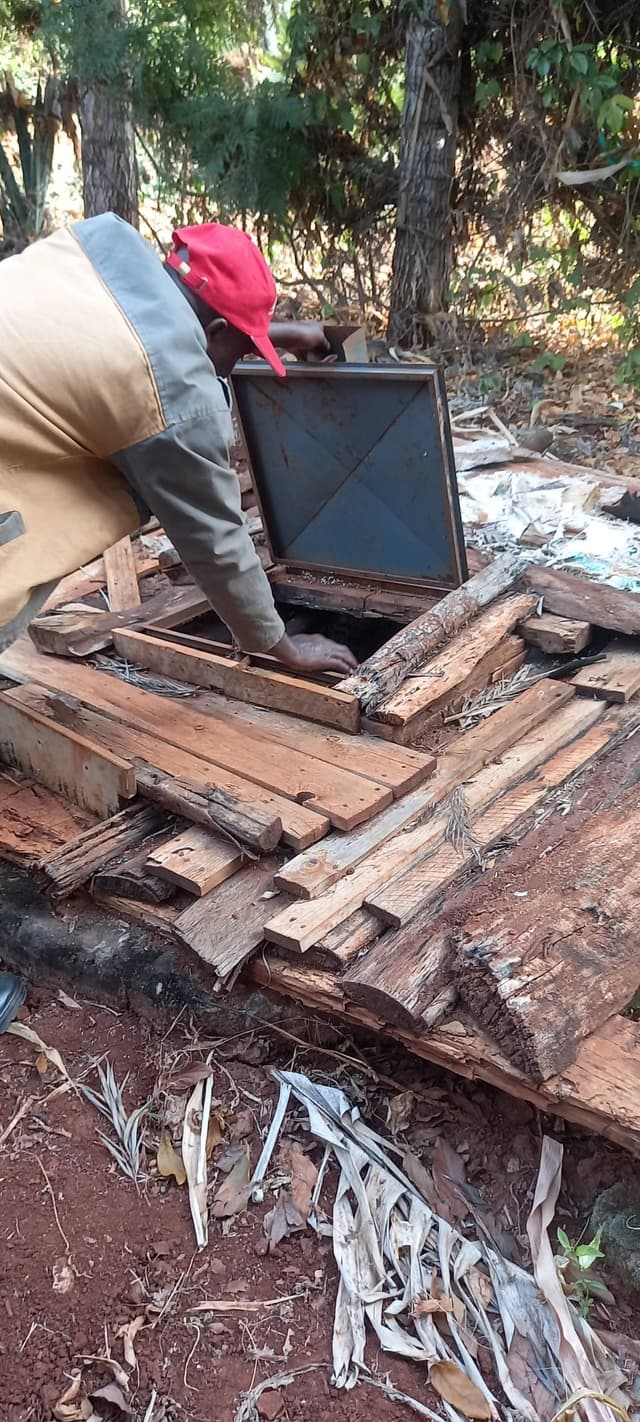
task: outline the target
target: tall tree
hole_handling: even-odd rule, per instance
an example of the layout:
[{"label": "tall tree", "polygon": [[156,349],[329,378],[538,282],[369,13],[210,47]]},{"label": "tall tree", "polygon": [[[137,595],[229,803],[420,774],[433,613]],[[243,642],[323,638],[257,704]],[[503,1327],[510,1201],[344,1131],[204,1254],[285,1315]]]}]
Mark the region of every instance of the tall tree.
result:
[{"label": "tall tree", "polygon": [[452,189],[455,170],[461,67],[462,10],[459,0],[414,0],[408,19],[405,56],[405,87],[399,165],[399,185],[389,324],[389,338],[401,344],[426,344],[433,335],[432,316],[444,308],[452,260]]},{"label": "tall tree", "polygon": [[111,211],[138,227],[138,177],[131,77],[123,46],[117,42],[124,37],[126,29],[126,0],[85,0],[75,6],[78,108],[82,145],[82,175],[85,218]]}]

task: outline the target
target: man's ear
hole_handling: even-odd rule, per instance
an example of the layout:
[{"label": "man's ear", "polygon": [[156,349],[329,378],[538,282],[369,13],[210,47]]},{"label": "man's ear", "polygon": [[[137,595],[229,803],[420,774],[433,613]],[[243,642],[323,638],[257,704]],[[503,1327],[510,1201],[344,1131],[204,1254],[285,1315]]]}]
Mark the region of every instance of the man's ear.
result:
[{"label": "man's ear", "polygon": [[208,342],[217,335],[228,329],[229,324],[227,320],[219,316],[215,316],[208,324],[205,328],[205,335]]}]

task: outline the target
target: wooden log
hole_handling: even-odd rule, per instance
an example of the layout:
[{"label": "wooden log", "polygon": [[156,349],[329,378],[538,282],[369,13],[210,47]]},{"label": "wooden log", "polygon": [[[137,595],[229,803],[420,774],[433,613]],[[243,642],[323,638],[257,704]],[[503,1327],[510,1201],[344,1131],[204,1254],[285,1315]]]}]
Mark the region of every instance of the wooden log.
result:
[{"label": "wooden log", "polygon": [[454,958],[448,933],[441,929],[434,932],[421,920],[410,934],[404,933],[401,940],[396,932],[383,934],[363,958],[350,967],[340,982],[347,999],[360,1003],[389,1024],[415,1028],[425,1010],[451,986],[454,976]]},{"label": "wooden log", "polygon": [[578,695],[591,696],[613,703],[625,703],[640,691],[640,642],[615,640],[606,649],[604,661],[584,668],[570,679]]},{"label": "wooden log", "polygon": [[[403,832],[373,853],[351,873],[314,901],[295,903],[284,909],[265,925],[265,938],[281,947],[304,952],[354,911],[370,900],[375,890],[401,873],[407,864],[423,858],[443,841],[450,828],[450,815],[442,813],[433,816],[423,824]],[[506,753],[500,766],[485,768],[466,788],[466,812],[471,815],[486,807],[511,784],[515,784],[563,745],[573,740],[597,719],[603,708],[574,700],[539,731],[534,731]]]},{"label": "wooden log", "polygon": [[427,612],[396,634],[354,673],[339,684],[342,690],[358,697],[362,710],[370,715],[397,691],[407,676],[411,674],[476,614],[515,584],[527,565],[526,557],[520,553],[503,555],[470,579],[460,588],[449,594]]},{"label": "wooden log", "polygon": [[356,911],[314,945],[313,952],[343,968],[349,964],[380,936],[380,925],[376,917],[363,908]]},{"label": "wooden log", "polygon": [[9,693],[0,693],[0,759],[7,764],[18,767],[42,784],[98,816],[105,818],[118,812],[121,800],[132,798],[136,792],[136,777],[134,767],[127,761],[72,731],[59,726],[29,707],[15,703]]},{"label": "wooden log", "polygon": [[155,626],[172,627],[210,611],[210,604],[194,584],[178,588],[172,587],[157,594],[143,603],[117,612],[94,612],[85,619],[77,614],[55,613],[33,619],[29,626],[29,634],[36,648],[41,652],[56,656],[85,657],[110,645],[115,629],[123,626],[135,627],[151,621]]},{"label": "wooden log", "polygon": [[389,724],[410,726],[449,702],[454,694],[472,675],[483,659],[500,645],[513,628],[529,614],[535,606],[536,598],[527,594],[520,594],[504,600],[483,612],[466,628],[452,639],[444,649],[420,665],[415,673],[406,677],[400,689],[377,707],[376,718]]},{"label": "wooden log", "polygon": [[174,922],[174,931],[179,940],[194,951],[222,977],[226,977],[241,965],[262,942],[264,920],[269,916],[272,898],[263,896],[272,894],[275,863],[266,861],[243,868],[230,879],[190,905]]},{"label": "wooden log", "polygon": [[278,885],[296,897],[315,898],[324,892],[398,832],[415,824],[428,812],[443,801],[455,787],[467,781],[486,765],[500,756],[515,743],[573,699],[573,689],[560,682],[545,680],[538,683],[501,708],[477,727],[460,735],[439,758],[434,775],[425,788],[410,795],[350,835],[330,835],[319,848],[306,851],[284,866],[277,875]]},{"label": "wooden log", "polygon": [[171,701],[96,670],[40,655],[23,639],[0,656],[0,671],[19,681],[33,680],[53,690],[66,692],[143,733],[151,734],[249,781],[327,816],[336,828],[349,830],[386,806],[394,798],[387,788],[284,746],[262,745],[256,737],[245,733],[228,719],[196,712],[181,702],[178,709]]},{"label": "wooden log", "polygon": [[528,645],[533,646],[551,655],[564,654],[577,654],[583,650],[591,640],[592,630],[590,623],[586,621],[557,616],[551,613],[544,613],[539,616],[530,616],[520,623],[519,631]]},{"label": "wooden log", "polygon": [[139,606],[141,600],[132,546],[130,537],[126,536],[105,550],[104,562],[109,608],[112,613]]},{"label": "wooden log", "polygon": [[[217,771],[206,762],[112,721],[109,717],[87,710],[71,697],[58,695],[53,697],[38,688],[26,685],[6,694],[20,703],[33,706],[42,713],[86,731],[99,744],[126,747],[136,770],[136,778],[140,794],[163,809],[209,829],[218,828],[258,853],[273,849],[285,831],[279,810],[289,815],[289,802],[264,794],[254,794],[253,787],[235,777]],[[298,831],[316,836],[315,817],[311,817],[307,832],[308,812],[301,822],[296,806],[292,819],[287,822],[295,840]]]},{"label": "wooden log", "polygon": [[569,745],[562,748],[522,784],[500,795],[487,811],[473,820],[472,833],[457,849],[447,843],[424,859],[409,866],[407,870],[366,900],[367,907],[386,925],[399,929],[410,922],[447,889],[471,871],[481,868],[484,857],[493,846],[519,831],[522,823],[552,790],[593,764],[604,752],[609,751],[628,730],[617,718],[603,717]]},{"label": "wooden log", "polygon": [[469,919],[461,928],[459,946],[460,986],[465,1002],[510,1059],[536,1079],[545,1079],[566,1067],[575,1057],[578,1043],[616,1012],[627,1005],[640,984],[640,961],[638,957],[637,885],[640,866],[640,810],[635,787],[619,797],[609,809],[573,833],[569,832],[548,856],[543,880],[530,876],[525,898],[514,898],[512,884],[497,884],[491,914]]},{"label": "wooden log", "polygon": [[175,886],[151,872],[147,866],[149,847],[148,845],[129,857],[114,865],[98,870],[91,883],[91,893],[95,894],[96,889],[103,895],[140,903],[146,906],[164,904],[175,895]]},{"label": "wooden log", "polygon": [[209,892],[236,872],[244,862],[242,852],[228,840],[200,828],[193,828],[186,831],[153,850],[145,863],[150,873],[199,897]]},{"label": "wooden log", "polygon": [[46,881],[60,897],[73,893],[107,865],[112,863],[165,827],[167,817],[146,806],[134,804],[110,819],[88,829],[56,851],[41,859],[39,865]]},{"label": "wooden log", "polygon": [[562,572],[555,569],[533,565],[526,569],[525,579],[527,586],[539,596],[543,596],[545,610],[567,617],[587,620],[593,625],[632,636],[640,634],[640,595],[593,581],[581,575]]},{"label": "wooden log", "polygon": [[123,630],[114,633],[114,643],[119,653],[130,661],[160,674],[198,686],[219,691],[230,697],[258,706],[288,713],[354,734],[359,730],[360,713],[358,700],[332,688],[288,675],[284,670],[270,670],[240,664],[230,659],[166,642],[140,633]]},{"label": "wooden log", "polygon": [[[175,948],[175,938],[173,932],[173,923],[183,909],[183,904],[177,905],[176,901],[162,902],[148,902],[138,898],[123,897],[107,891],[101,886],[103,875],[98,875],[91,883],[91,895],[96,903],[127,923],[139,924],[145,930],[151,927],[156,931],[163,934]],[[180,892],[173,889],[174,896]]]}]

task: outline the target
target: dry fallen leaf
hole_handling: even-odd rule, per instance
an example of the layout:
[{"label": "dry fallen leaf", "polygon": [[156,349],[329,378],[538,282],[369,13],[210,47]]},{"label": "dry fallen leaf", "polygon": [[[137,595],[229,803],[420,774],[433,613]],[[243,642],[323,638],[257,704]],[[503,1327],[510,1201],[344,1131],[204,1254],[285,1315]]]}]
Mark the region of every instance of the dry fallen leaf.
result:
[{"label": "dry fallen leaf", "polygon": [[115,1383],[111,1383],[91,1393],[91,1401],[94,1402],[104,1401],[117,1408],[124,1416],[132,1416],[132,1408],[125,1397],[121,1388]]},{"label": "dry fallen leaf", "polygon": [[444,1295],[440,1297],[429,1296],[421,1298],[416,1301],[411,1310],[412,1317],[423,1317],[431,1314],[444,1313],[450,1313],[454,1311],[454,1301],[448,1296]]},{"label": "dry fallen leaf", "polygon": [[214,1197],[211,1209],[212,1215],[216,1218],[227,1218],[239,1213],[246,1208],[250,1194],[249,1182],[250,1178],[250,1165],[249,1148],[245,1146],[242,1153],[217,1191]]},{"label": "dry fallen leaf", "polygon": [[210,1118],[207,1132],[206,1151],[207,1160],[211,1157],[213,1150],[217,1148],[223,1141],[223,1137],[220,1118],[217,1113],[213,1113]]},{"label": "dry fallen leaf", "polygon": [[469,1212],[468,1204],[460,1187],[466,1185],[466,1172],[462,1159],[446,1140],[439,1138],[433,1150],[432,1161],[433,1178],[437,1193],[441,1201],[440,1214],[451,1223],[464,1220]]},{"label": "dry fallen leaf", "polygon": [[167,1133],[163,1132],[160,1138],[157,1155],[157,1166],[159,1174],[165,1178],[174,1177],[178,1186],[186,1184],[187,1176],[182,1157],[175,1149]]},{"label": "dry fallen leaf", "polygon": [[213,1075],[213,1068],[204,1061],[191,1063],[170,1076],[167,1081],[167,1088],[171,1091],[178,1091],[182,1089],[192,1088]]},{"label": "dry fallen leaf", "polygon": [[311,1209],[312,1196],[317,1182],[318,1172],[310,1157],[294,1142],[290,1142],[283,1153],[287,1163],[287,1169],[291,1179],[290,1191],[292,1203],[300,1218],[300,1224],[295,1228],[305,1228]]},{"label": "dry fallen leaf", "polygon": [[241,1141],[252,1135],[254,1128],[254,1121],[253,1116],[250,1110],[245,1108],[237,1112],[233,1118],[229,1123],[229,1136],[232,1141]]},{"label": "dry fallen leaf", "polygon": [[204,1172],[204,1179],[198,1179],[201,1143],[201,1129],[204,1088],[200,1079],[188,1100],[183,1123],[182,1146],[182,1155],[188,1184],[190,1207],[198,1248],[204,1248],[208,1238],[208,1212],[206,1168]]},{"label": "dry fallen leaf", "polygon": [[66,1258],[62,1257],[55,1260],[52,1271],[53,1279],[53,1291],[60,1294],[66,1294],[72,1290],[75,1284],[75,1273]]},{"label": "dry fallen leaf", "polygon": [[402,1167],[408,1178],[431,1208],[437,1213],[440,1208],[440,1203],[431,1173],[427,1170],[417,1156],[411,1151],[405,1151],[402,1162]]},{"label": "dry fallen leaf", "polygon": [[429,1380],[435,1391],[447,1402],[465,1416],[483,1422],[488,1422],[491,1417],[491,1408],[487,1399],[477,1386],[469,1378],[458,1364],[448,1359],[433,1363],[429,1369]]},{"label": "dry fallen leaf", "polygon": [[49,1062],[45,1053],[39,1053],[35,1061],[35,1068],[39,1075],[45,1076],[49,1068]]},{"label": "dry fallen leaf", "polygon": [[131,1369],[137,1368],[137,1360],[134,1345],[134,1341],[137,1334],[145,1324],[145,1319],[143,1315],[138,1315],[128,1324],[121,1326],[116,1336],[123,1339],[123,1345],[124,1357],[127,1364]]},{"label": "dry fallen leaf", "polygon": [[67,1081],[71,1083],[71,1078],[60,1054],[56,1048],[49,1047],[34,1030],[23,1023],[18,1021],[14,1021],[4,1030],[9,1034],[17,1036],[37,1047],[39,1052],[45,1056]]},{"label": "dry fallen leaf", "polygon": [[387,1124],[394,1139],[406,1130],[410,1123],[415,1102],[415,1095],[412,1091],[408,1090],[397,1095],[390,1100],[388,1111]]}]

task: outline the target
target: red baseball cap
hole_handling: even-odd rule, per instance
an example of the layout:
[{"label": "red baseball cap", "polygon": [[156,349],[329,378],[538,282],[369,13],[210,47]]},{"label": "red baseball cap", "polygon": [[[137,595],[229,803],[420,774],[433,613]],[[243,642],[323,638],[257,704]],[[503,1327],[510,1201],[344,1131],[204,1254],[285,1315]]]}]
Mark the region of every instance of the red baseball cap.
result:
[{"label": "red baseball cap", "polygon": [[[278,375],[285,376],[286,370],[268,336],[269,324],[275,308],[277,293],[271,272],[258,248],[245,231],[214,223],[177,229],[173,234],[174,250],[167,258],[167,264],[178,273],[184,284],[230,323],[249,337],[258,351]],[[180,248],[187,248],[188,260],[180,257]]]}]

